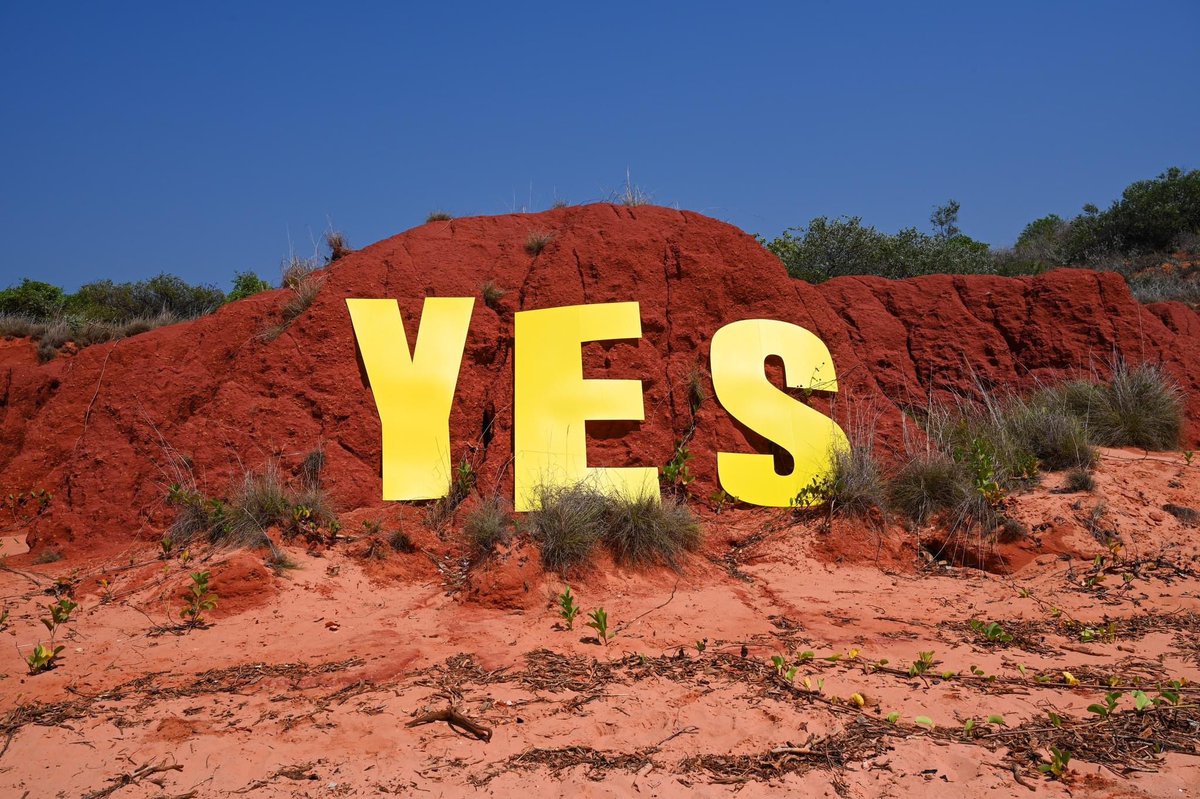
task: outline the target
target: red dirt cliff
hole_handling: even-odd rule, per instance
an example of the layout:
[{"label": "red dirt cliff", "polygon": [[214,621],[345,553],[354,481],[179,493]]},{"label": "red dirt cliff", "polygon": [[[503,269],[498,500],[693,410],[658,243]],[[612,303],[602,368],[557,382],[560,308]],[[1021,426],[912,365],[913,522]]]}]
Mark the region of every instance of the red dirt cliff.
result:
[{"label": "red dirt cliff", "polygon": [[[380,427],[372,398],[365,385],[344,300],[349,297],[395,297],[413,339],[424,296],[477,296],[488,281],[505,290],[495,309],[477,300],[451,419],[453,455],[473,461],[482,483],[510,489],[513,312],[517,310],[624,300],[640,301],[644,335],[640,341],[584,345],[587,376],[642,379],[646,422],[589,426],[589,454],[593,465],[664,464],[693,422],[697,430],[689,445],[699,493],[713,490],[717,449],[750,451],[752,443],[713,400],[702,402],[694,420],[688,391],[694,373],[708,396],[707,345],[716,329],[733,320],[756,317],[785,320],[812,330],[830,346],[842,388],[835,417],[876,413],[883,447],[902,447],[903,405],[924,402],[931,392],[972,392],[976,384],[1018,389],[1084,372],[1104,374],[1112,356],[1163,364],[1188,393],[1187,445],[1200,444],[1200,315],[1177,303],[1140,306],[1119,275],[1067,269],[1032,278],[933,276],[903,281],[847,277],[816,286],[790,279],[780,263],[741,230],[700,215],[654,207],[631,208],[601,204],[546,212],[430,223],[353,253],[324,270],[325,283],[313,305],[272,341],[262,333],[279,322],[284,289],[227,305],[213,315],[38,364],[29,341],[0,341],[0,488],[5,494],[43,488],[55,494],[49,511],[37,520],[30,541],[92,550],[159,536],[171,517],[163,498],[181,458],[207,493],[220,496],[243,471],[275,458],[291,469],[318,443],[326,448],[326,483],[340,510],[379,505]],[[525,253],[525,240],[534,231],[553,235],[536,257]]]}]

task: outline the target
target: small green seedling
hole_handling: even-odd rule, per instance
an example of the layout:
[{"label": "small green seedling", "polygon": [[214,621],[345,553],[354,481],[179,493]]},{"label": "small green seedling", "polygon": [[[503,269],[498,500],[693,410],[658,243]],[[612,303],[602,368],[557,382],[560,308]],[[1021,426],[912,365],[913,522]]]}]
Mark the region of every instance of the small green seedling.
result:
[{"label": "small green seedling", "polygon": [[1133,692],[1133,696],[1135,703],[1135,710],[1140,713],[1154,705],[1154,701],[1149,698],[1142,690],[1136,690]]},{"label": "small green seedling", "polygon": [[170,559],[174,543],[171,536],[165,533],[160,541],[160,558],[164,560]]},{"label": "small green seedling", "polygon": [[65,647],[61,645],[48,647],[39,642],[31,653],[26,658],[29,674],[35,675],[56,667],[61,652]]},{"label": "small green seedling", "polygon": [[606,611],[601,607],[593,611],[588,614],[589,619],[587,626],[594,629],[602,643],[606,645],[612,636],[608,626],[607,615]]},{"label": "small green seedling", "polygon": [[181,616],[189,620],[188,627],[194,627],[203,624],[203,613],[213,609],[217,606],[217,595],[210,589],[210,571],[191,573],[192,583],[188,600],[189,604],[181,611]]},{"label": "small green seedling", "polygon": [[53,637],[55,635],[57,628],[68,621],[73,610],[77,608],[78,604],[66,598],[62,598],[56,603],[48,607],[50,614],[50,618],[42,618],[41,620]]},{"label": "small green seedling", "polygon": [[708,638],[704,638],[706,639],[696,641],[695,646],[698,653],[702,653],[706,650],[708,642]]},{"label": "small green seedling", "polygon": [[987,717],[987,723],[999,726],[1007,726],[1006,722],[1002,715],[996,714],[992,714]]},{"label": "small green seedling", "polygon": [[1115,691],[1106,694],[1104,704],[1095,703],[1088,706],[1087,710],[1092,713],[1096,714],[1102,718],[1107,718],[1112,714],[1116,707],[1117,702],[1122,694]]},{"label": "small green seedling", "polygon": [[1061,780],[1067,771],[1069,762],[1071,758],[1071,752],[1065,749],[1061,749],[1057,747],[1051,746],[1051,762],[1040,764],[1038,768],[1043,773],[1056,779]]},{"label": "small green seedling", "polygon": [[776,655],[771,658],[772,665],[774,666],[777,674],[790,682],[794,681],[799,668],[794,665],[789,667],[787,659],[782,656]]},{"label": "small green seedling", "polygon": [[580,612],[580,608],[575,602],[571,590],[569,586],[564,586],[564,591],[558,596],[558,603],[560,607],[559,615],[565,621],[568,630],[573,629],[574,620]]},{"label": "small green seedling", "polygon": [[913,663],[910,667],[909,672],[909,677],[924,675],[932,666],[934,662],[934,651],[928,651],[926,652],[919,652],[918,660]]},{"label": "small green seedling", "polygon": [[892,724],[896,724],[902,715],[898,712],[890,712],[886,717],[886,721]]},{"label": "small green seedling", "polygon": [[930,717],[926,716],[918,716],[914,719],[914,723],[919,726],[925,727],[931,731],[935,729],[936,725]]},{"label": "small green seedling", "polygon": [[1194,457],[1195,453],[1191,450],[1187,450],[1183,452],[1186,466],[1190,466]]},{"label": "small green seedling", "polygon": [[971,619],[968,623],[971,628],[978,633],[983,636],[986,641],[990,643],[1009,643],[1013,641],[1013,636],[1005,631],[999,623],[994,621],[985,624],[983,621],[976,619]]},{"label": "small green seedling", "polygon": [[1181,701],[1181,695],[1178,689],[1183,686],[1179,680],[1173,680],[1165,687],[1160,688],[1159,693],[1159,697],[1155,700],[1157,704],[1162,704],[1179,705]]}]

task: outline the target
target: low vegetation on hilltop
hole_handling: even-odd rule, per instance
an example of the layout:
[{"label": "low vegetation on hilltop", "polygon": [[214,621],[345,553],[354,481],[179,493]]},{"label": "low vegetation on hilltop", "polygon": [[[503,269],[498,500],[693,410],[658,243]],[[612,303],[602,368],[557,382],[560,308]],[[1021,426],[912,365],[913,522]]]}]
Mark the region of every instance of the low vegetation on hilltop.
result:
[{"label": "low vegetation on hilltop", "polygon": [[1141,301],[1175,300],[1200,304],[1200,170],[1185,171],[1174,166],[1155,178],[1132,183],[1106,211],[1090,204],[1072,219],[1052,214],[1030,222],[1011,249],[994,249],[962,233],[958,226],[959,203],[952,200],[933,211],[930,234],[911,227],[890,235],[863,223],[861,217],[816,217],[806,225],[789,229],[763,245],[782,260],[791,276],[813,282],[849,275],[874,275],[898,279],[929,274],[981,274],[1014,275],[1035,274],[1063,265],[1121,272]]},{"label": "low vegetation on hilltop", "polygon": [[[27,278],[0,291],[0,337],[27,337],[38,341],[38,355],[43,362],[52,359],[68,342],[81,347],[128,337],[159,327],[207,315],[223,305],[274,288],[271,284],[250,270],[235,274],[229,293],[209,284],[191,284],[174,275],[164,273],[145,280],[119,283],[106,279],[85,284],[72,293],[52,284]],[[294,257],[285,262],[282,285],[294,289],[283,312],[286,321],[296,317],[310,303],[320,281],[310,273],[322,264],[318,259],[298,259]],[[329,252],[323,263],[328,264],[351,252],[345,236],[331,231],[325,239]],[[299,261],[307,266],[304,280],[295,282],[295,265]]]}]

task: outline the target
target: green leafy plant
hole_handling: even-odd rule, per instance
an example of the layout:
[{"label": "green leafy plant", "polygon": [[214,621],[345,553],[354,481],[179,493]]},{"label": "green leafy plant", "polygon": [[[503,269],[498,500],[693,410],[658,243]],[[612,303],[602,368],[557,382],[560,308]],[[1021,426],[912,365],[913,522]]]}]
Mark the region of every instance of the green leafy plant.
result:
[{"label": "green leafy plant", "polygon": [[931,731],[935,729],[936,725],[930,717],[926,716],[918,716],[914,718],[914,722],[916,725],[925,727]]},{"label": "green leafy plant", "polygon": [[977,619],[971,619],[968,623],[973,630],[983,636],[986,641],[990,643],[1009,643],[1013,641],[1013,636],[1005,631],[999,623],[994,621],[986,623]]},{"label": "green leafy plant", "polygon": [[29,675],[35,675],[56,667],[61,652],[65,647],[61,645],[48,647],[39,642],[35,646],[33,650],[26,658]]},{"label": "green leafy plant", "polygon": [[686,487],[694,480],[689,468],[688,463],[692,457],[686,446],[680,443],[677,447],[672,458],[662,469],[662,482],[668,487],[679,493],[686,491]]},{"label": "green leafy plant", "polygon": [[1132,693],[1135,704],[1135,710],[1140,713],[1154,705],[1154,701],[1147,696],[1142,690],[1136,690]]},{"label": "green leafy plant", "polygon": [[606,646],[613,635],[608,626],[608,616],[605,610],[601,607],[589,613],[588,618],[587,626],[595,630],[599,639]]},{"label": "green leafy plant", "polygon": [[790,505],[797,510],[801,510],[823,504],[829,501],[833,493],[835,478],[830,474],[815,476],[811,481],[800,489],[796,496],[790,500]]},{"label": "green leafy plant", "polygon": [[192,583],[189,587],[188,605],[181,612],[181,616],[188,620],[188,627],[199,626],[203,624],[203,613],[213,609],[217,606],[217,595],[211,590],[209,570],[201,572],[195,572],[190,575]]},{"label": "green leafy plant", "polygon": [[909,669],[909,676],[912,677],[924,675],[930,669],[934,663],[934,651],[923,651],[918,653],[918,659],[912,663]]},{"label": "green leafy plant", "polygon": [[709,495],[708,500],[710,504],[713,508],[715,513],[720,514],[725,508],[728,505],[737,500],[729,494],[723,489],[717,489]]},{"label": "green leafy plant", "polygon": [[58,627],[66,623],[69,619],[72,613],[79,605],[67,598],[61,598],[58,602],[48,607],[50,618],[41,618],[41,620],[53,637],[56,633]]},{"label": "green leafy plant", "polygon": [[702,653],[706,650],[708,642],[708,638],[704,638],[706,639],[696,641],[695,646],[698,654]]},{"label": "green leafy plant", "polygon": [[1106,694],[1103,704],[1095,703],[1088,706],[1087,710],[1103,718],[1107,718],[1113,713],[1122,694],[1115,691]]},{"label": "green leafy plant", "polygon": [[1185,466],[1191,466],[1195,453],[1191,450],[1184,450],[1183,454],[1185,461]]},{"label": "green leafy plant", "polygon": [[575,599],[569,586],[564,586],[564,590],[558,595],[559,613],[560,617],[565,621],[568,630],[573,629],[574,620],[580,612],[580,607],[575,603]]},{"label": "green leafy plant", "polygon": [[1056,779],[1062,780],[1067,771],[1072,754],[1068,749],[1050,746],[1051,758],[1050,762],[1040,764],[1038,767],[1041,772]]}]

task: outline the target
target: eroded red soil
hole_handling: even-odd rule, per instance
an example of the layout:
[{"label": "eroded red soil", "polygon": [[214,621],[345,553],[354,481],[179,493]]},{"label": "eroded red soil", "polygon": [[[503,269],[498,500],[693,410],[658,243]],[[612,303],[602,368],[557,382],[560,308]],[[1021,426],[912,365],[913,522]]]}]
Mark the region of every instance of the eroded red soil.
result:
[{"label": "eroded red soil", "polygon": [[[150,546],[132,546],[118,559],[75,558],[38,567],[29,555],[11,558],[0,582],[10,616],[5,634],[21,653],[47,636],[39,621],[59,579],[70,582],[81,607],[59,638],[66,647],[61,667],[31,678],[11,650],[0,683],[6,749],[0,759],[0,782],[11,796],[88,796],[115,786],[113,797],[561,794],[593,796],[760,795],[896,796],[1027,795],[1030,791],[1077,796],[1187,796],[1200,782],[1195,685],[1200,678],[1200,531],[1161,509],[1200,497],[1200,467],[1173,455],[1105,450],[1094,494],[1055,493],[1061,476],[1047,475],[1043,486],[1016,498],[1013,513],[1032,528],[1030,539],[1001,547],[1014,571],[1004,576],[929,562],[917,556],[918,536],[891,525],[880,531],[768,511],[709,514],[706,547],[681,570],[629,571],[604,562],[571,583],[583,609],[606,608],[617,634],[603,647],[581,618],[564,630],[554,601],[563,584],[536,569],[536,552],[521,544],[468,571],[453,557],[454,521],[419,543],[423,551],[364,560],[362,542],[342,543],[317,557],[289,548],[298,568],[277,575],[264,565],[265,553],[198,551],[191,563],[160,559]],[[219,602],[206,627],[174,632],[189,569],[209,569]],[[451,706],[493,732],[486,743],[439,723],[408,727],[416,716]],[[1076,752],[1064,781],[1045,779],[1034,767],[1057,734]],[[1136,714],[1133,690],[1155,697],[1170,680],[1186,680],[1179,708],[1161,706]],[[998,622],[1013,641],[988,643],[967,621]],[[1111,721],[1086,710],[1112,689],[1121,692]],[[934,653],[924,676],[907,676],[922,651]],[[776,674],[773,655],[797,666],[791,682]],[[1146,739],[1192,751],[1154,754]],[[118,783],[144,767],[179,767]],[[1099,538],[1121,542],[1115,559]]]}]

